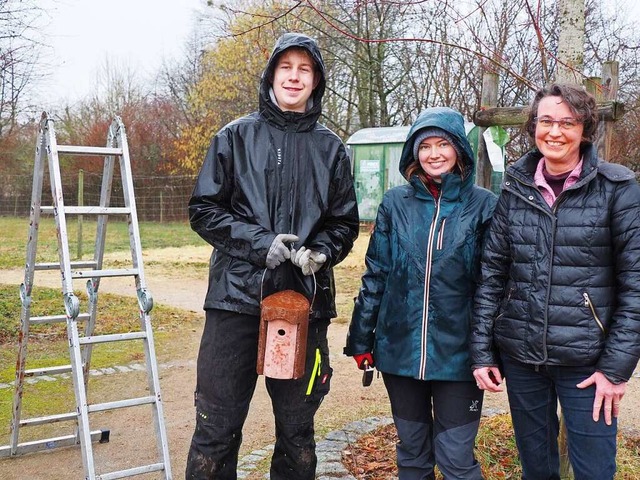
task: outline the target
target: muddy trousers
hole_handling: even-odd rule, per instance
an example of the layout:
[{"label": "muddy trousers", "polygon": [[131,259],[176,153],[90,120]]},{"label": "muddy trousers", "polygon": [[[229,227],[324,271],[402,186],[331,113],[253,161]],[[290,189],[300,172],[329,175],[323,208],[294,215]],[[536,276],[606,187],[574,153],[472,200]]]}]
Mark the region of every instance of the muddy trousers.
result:
[{"label": "muddy trousers", "polygon": [[396,445],[398,473],[399,480],[435,480],[434,468],[437,465],[445,480],[482,480],[481,468],[474,455],[475,439],[478,431],[482,408],[483,392],[472,382],[426,381],[383,373],[383,378],[390,400],[394,422],[397,430],[399,441]]},{"label": "muddy trousers", "polygon": [[[256,370],[259,329],[259,317],[218,310],[208,310],[197,362],[196,409],[196,424],[187,461],[186,480],[236,480],[238,455],[242,439],[242,430],[256,386],[258,376]],[[270,472],[271,480],[314,480],[316,463],[314,432],[314,416],[323,398],[329,392],[331,373],[327,337],[328,321],[314,321],[309,325],[305,374],[303,378],[295,380],[281,380],[265,378],[266,386],[271,399],[275,420],[275,443]],[[313,365],[317,366],[311,383]]]}]

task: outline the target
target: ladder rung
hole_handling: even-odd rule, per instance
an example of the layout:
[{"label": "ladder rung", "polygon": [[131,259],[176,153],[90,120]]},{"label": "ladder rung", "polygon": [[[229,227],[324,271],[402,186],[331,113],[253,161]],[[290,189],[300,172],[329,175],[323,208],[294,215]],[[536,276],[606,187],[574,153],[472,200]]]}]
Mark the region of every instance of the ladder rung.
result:
[{"label": "ladder rung", "polygon": [[49,416],[37,417],[26,419],[20,421],[20,426],[30,426],[39,425],[58,422],[75,420],[78,418],[78,414],[75,412],[70,412],[70,413],[50,415]]},{"label": "ladder rung", "polygon": [[72,271],[72,278],[87,278],[110,277],[114,277],[133,276],[139,274],[139,269],[125,269],[103,270],[76,271]]},{"label": "ladder rung", "polygon": [[[71,268],[94,268],[97,266],[97,262],[93,261],[73,261],[69,263]],[[34,265],[34,270],[60,270],[60,263],[38,263]]]},{"label": "ladder rung", "polygon": [[[43,316],[34,316],[29,319],[30,324],[42,324],[55,323],[66,322],[67,316],[63,314],[59,315]],[[76,317],[76,321],[83,321],[87,320],[91,317],[88,313],[83,313],[85,314],[80,314]]]},{"label": "ladder rung", "polygon": [[147,473],[166,470],[163,463],[156,463],[144,466],[136,467],[124,470],[108,473],[97,475],[96,478],[98,480],[114,480],[122,478],[130,477]]},{"label": "ladder rung", "polygon": [[87,405],[88,413],[92,413],[122,408],[136,406],[156,403],[156,397],[152,396],[148,396],[146,397],[142,397],[98,404]]},{"label": "ladder rung", "polygon": [[136,332],[117,334],[113,334],[94,336],[89,336],[79,338],[79,345],[88,344],[106,343],[109,342],[131,340],[139,339],[143,339],[147,338],[146,332],[140,331],[141,332]]},{"label": "ladder rung", "polygon": [[[64,210],[66,214],[75,214],[98,215],[122,215],[131,213],[131,209],[128,207],[112,207],[90,206],[65,206]],[[55,207],[51,206],[44,206],[40,208],[42,213],[52,214],[55,213]]]},{"label": "ladder rung", "polygon": [[[67,446],[77,445],[79,442],[75,435],[68,435],[66,436],[56,437],[29,442],[20,443],[15,447],[15,451],[12,455],[11,446],[4,446],[0,447],[0,457],[8,457],[14,455],[18,455]],[[107,442],[109,439],[109,430],[100,430],[91,432],[91,440],[94,441]]]},{"label": "ladder rung", "polygon": [[115,155],[122,155],[123,153],[122,148],[106,147],[79,146],[67,145],[57,145],[57,149],[58,153],[74,154],[83,155],[96,155],[100,156]]},{"label": "ladder rung", "polygon": [[45,367],[41,368],[25,370],[24,375],[26,377],[35,377],[45,375],[53,375],[58,374],[67,373],[72,371],[71,365],[63,365],[61,366]]}]

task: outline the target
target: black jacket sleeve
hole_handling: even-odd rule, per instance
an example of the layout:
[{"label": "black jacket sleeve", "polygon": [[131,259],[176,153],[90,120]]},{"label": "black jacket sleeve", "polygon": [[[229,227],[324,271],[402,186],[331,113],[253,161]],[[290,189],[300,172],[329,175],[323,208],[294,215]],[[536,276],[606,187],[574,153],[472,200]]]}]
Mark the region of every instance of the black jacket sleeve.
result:
[{"label": "black jacket sleeve", "polygon": [[502,303],[511,262],[508,228],[509,228],[507,202],[506,194],[502,193],[498,201],[486,237],[481,265],[481,277],[475,295],[470,344],[470,355],[473,368],[488,366],[497,366],[499,361],[493,339],[494,324]]},{"label": "black jacket sleeve", "polygon": [[344,259],[351,250],[359,232],[359,219],[356,195],[349,157],[343,145],[338,151],[338,157],[331,181],[331,191],[329,208],[320,228],[316,234],[307,242],[307,247],[325,254],[328,261],[323,265],[322,269],[329,269]]},{"label": "black jacket sleeve", "polygon": [[231,137],[229,129],[224,129],[213,138],[198,176],[188,207],[191,228],[216,249],[230,256],[244,259],[264,268],[267,253],[276,233],[248,221],[246,217],[234,214],[230,209],[235,170]]},{"label": "black jacket sleeve", "polygon": [[611,205],[612,212],[610,227],[614,249],[616,276],[616,308],[613,314],[604,348],[596,367],[600,371],[613,382],[628,381],[637,365],[640,353],[640,187],[634,180],[618,184]]}]

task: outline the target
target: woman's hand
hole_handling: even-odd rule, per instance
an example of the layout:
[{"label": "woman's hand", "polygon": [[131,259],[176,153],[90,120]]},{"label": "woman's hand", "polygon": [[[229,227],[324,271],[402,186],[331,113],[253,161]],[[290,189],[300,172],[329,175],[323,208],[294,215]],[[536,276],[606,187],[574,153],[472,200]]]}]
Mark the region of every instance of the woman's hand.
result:
[{"label": "woman's hand", "polygon": [[503,390],[502,384],[503,380],[499,368],[495,366],[490,367],[481,367],[474,370],[473,374],[476,380],[476,383],[479,389],[491,392],[502,392]]},{"label": "woman's hand", "polygon": [[575,386],[578,388],[583,389],[595,384],[596,390],[593,407],[593,419],[596,423],[599,419],[601,410],[604,410],[604,417],[606,425],[611,425],[612,421],[612,417],[618,417],[620,409],[620,403],[626,391],[626,382],[615,384],[609,381],[603,373],[597,371],[592,375]]},{"label": "woman's hand", "polygon": [[374,363],[373,354],[369,352],[364,353],[352,355],[357,364],[359,369],[364,370],[368,367],[374,367]]}]

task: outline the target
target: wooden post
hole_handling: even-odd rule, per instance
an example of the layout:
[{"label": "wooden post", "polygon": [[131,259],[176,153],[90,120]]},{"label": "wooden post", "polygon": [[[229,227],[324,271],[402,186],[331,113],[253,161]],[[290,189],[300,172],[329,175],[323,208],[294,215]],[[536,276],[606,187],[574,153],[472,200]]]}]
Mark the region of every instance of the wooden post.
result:
[{"label": "wooden post", "polygon": [[[476,178],[476,184],[482,187],[491,189],[492,168],[483,135],[486,128],[479,126],[478,139],[478,144]],[[481,109],[485,109],[497,106],[498,90],[499,77],[497,73],[485,71],[483,75],[481,101]]]},{"label": "wooden post", "polygon": [[[602,71],[601,93],[603,101],[608,101],[615,102],[617,98],[619,83],[619,63],[615,61],[603,62]],[[601,118],[599,123],[596,141],[599,156],[605,160],[611,161],[611,143],[613,131],[613,122]]]},{"label": "wooden post", "polygon": [[560,471],[560,478],[563,480],[568,480],[573,479],[573,473],[568,453],[568,440],[565,419],[561,412],[559,420],[559,428],[558,443],[559,449]]},{"label": "wooden post", "polygon": [[[79,214],[77,218],[78,231],[77,232],[77,258],[78,260],[82,259],[83,253],[83,215]],[[84,173],[81,168],[78,173],[78,193],[77,206],[83,206],[84,202],[83,203],[84,190],[83,185],[84,181]]]},{"label": "wooden post", "polygon": [[601,88],[601,77],[588,77],[584,79],[583,84],[587,92],[593,95],[597,102],[601,100],[601,96],[599,92]]}]

